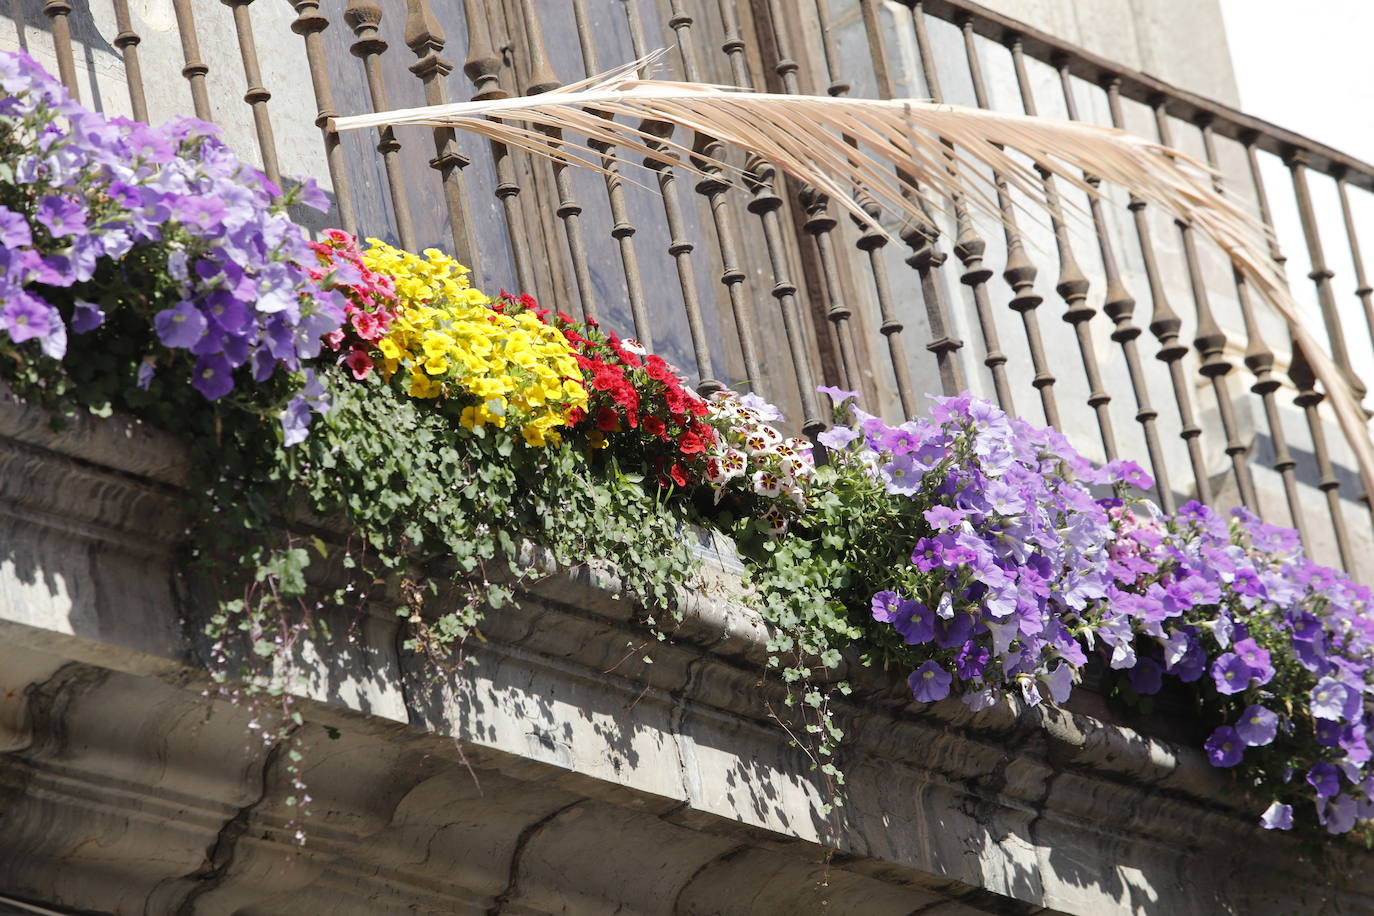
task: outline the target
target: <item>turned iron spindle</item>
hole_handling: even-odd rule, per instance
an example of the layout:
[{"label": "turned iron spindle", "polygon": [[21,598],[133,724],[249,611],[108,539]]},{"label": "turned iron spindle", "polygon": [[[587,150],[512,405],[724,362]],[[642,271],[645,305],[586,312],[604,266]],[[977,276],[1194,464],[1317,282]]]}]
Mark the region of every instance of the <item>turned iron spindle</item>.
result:
[{"label": "turned iron spindle", "polygon": [[208,67],[201,58],[198,38],[194,17],[189,0],[172,0],[183,54],[184,65],[181,73],[188,83],[192,97],[193,111],[196,117],[205,121],[213,120],[211,112],[206,81]]},{"label": "turned iron spindle", "polygon": [[[449,222],[454,255],[477,277],[481,276],[480,254],[475,235],[464,171],[470,160],[459,151],[454,128],[436,127],[432,130],[435,153],[429,164],[439,175]],[[453,71],[453,63],[442,55],[447,42],[445,32],[434,13],[430,0],[407,0],[407,14],[403,41],[418,59],[409,69],[422,82],[426,106],[448,104],[447,76]]]},{"label": "turned iron spindle", "polygon": [[[1004,365],[1008,359],[1001,349],[1000,338],[986,284],[994,272],[983,264],[986,243],[976,231],[962,195],[956,193],[952,198],[956,227],[953,251],[964,267],[960,279],[962,284],[970,288],[985,347],[984,363],[990,371],[999,405],[1008,412],[1015,411]],[[931,100],[938,103],[944,99],[938,72],[930,42],[922,3],[917,3],[913,10],[913,21],[922,71]]]},{"label": "turned iron spindle", "polygon": [[[1108,461],[1116,459],[1115,435],[1109,406],[1111,399],[1104,386],[1098,366],[1089,322],[1097,311],[1086,302],[1090,281],[1083,272],[1074,253],[1055,177],[1046,165],[1036,161],[1035,167],[1040,176],[1050,216],[1059,262],[1059,273],[1055,289],[1065,303],[1066,309],[1062,318],[1073,327],[1089,391],[1087,403],[1094,410],[1105,455]],[[1008,43],[1024,112],[1033,118],[1039,114],[1025,62],[1023,38],[1014,34]]]},{"label": "turned iron spindle", "polygon": [[73,7],[68,0],[46,0],[42,9],[43,14],[50,19],[54,50],[57,60],[60,80],[67,89],[73,101],[80,102],[80,94],[74,59],[69,17]]},{"label": "turned iron spindle", "polygon": [[[1161,345],[1155,357],[1165,363],[1169,371],[1180,423],[1180,437],[1185,442],[1194,479],[1196,498],[1205,503],[1211,502],[1211,489],[1200,441],[1202,431],[1195,419],[1189,385],[1181,360],[1187,353],[1187,347],[1178,341],[1182,320],[1169,302],[1156,257],[1145,201],[1131,193],[1128,208],[1132,213],[1140,252],[1152,301],[1152,311],[1149,329]],[[1106,86],[1112,125],[1119,129],[1126,129],[1120,95],[1120,80],[1110,78]]]},{"label": "turned iron spindle", "polygon": [[1298,392],[1293,402],[1304,411],[1313,444],[1319,476],[1318,487],[1325,496],[1342,569],[1349,571],[1352,567],[1352,557],[1346,521],[1340,495],[1340,484],[1331,459],[1325,432],[1325,424],[1320,414],[1319,406],[1326,396],[1317,390],[1315,375],[1303,350],[1294,339],[1292,343],[1293,354],[1288,374]]},{"label": "turned iron spindle", "polygon": [[291,0],[298,17],[292,22],[291,29],[303,38],[317,107],[316,123],[321,132],[327,165],[338,211],[339,226],[355,236],[359,230],[339,132],[330,129],[328,123],[336,114],[328,65],[321,33],[330,26],[329,20],[319,12],[319,0]]},{"label": "turned iron spindle", "polygon": [[[856,389],[860,387],[857,351],[850,322],[851,310],[841,289],[833,233],[838,224],[832,213],[828,197],[810,186],[800,190],[799,199],[804,215],[803,230],[813,238],[820,270],[820,279],[826,304],[827,319],[833,325],[840,358],[841,386]],[[785,13],[780,0],[767,0],[773,42],[777,57],[774,69],[781,81],[785,92],[791,95],[802,95],[797,73],[800,66],[790,52]]]},{"label": "turned iron spindle", "polygon": [[[897,235],[911,251],[903,261],[915,271],[921,285],[921,295],[930,329],[930,341],[925,348],[935,354],[941,390],[945,394],[957,394],[963,390],[963,370],[959,363],[958,351],[964,343],[952,333],[948,307],[945,303],[943,278],[937,272],[946,257],[935,245],[941,231],[925,208],[914,174],[898,171],[897,175],[903,185],[903,197],[909,201],[915,200],[916,216],[907,220]],[[878,19],[878,9],[875,0],[863,0],[860,6],[879,95],[886,99],[897,99],[897,91]],[[879,255],[876,245],[870,254],[870,261]],[[899,332],[902,326],[893,322],[893,327]],[[874,279],[879,280],[879,272],[874,272]],[[882,322],[888,326],[888,316]]]},{"label": "turned iron spindle", "polygon": [[[575,194],[569,164],[560,160],[551,163],[558,200],[556,214],[563,226],[577,292],[583,316],[594,321],[598,316],[598,306],[587,257],[581,218],[582,208]],[[529,60],[528,77],[524,91],[529,96],[556,89],[561,85],[553,70],[548,56],[541,22],[532,0],[520,0],[519,10],[523,23]],[[562,144],[562,131],[558,128],[540,126],[539,130],[556,146]]]},{"label": "turned iron spindle", "polygon": [[[1275,394],[1282,384],[1273,371],[1275,356],[1263,339],[1255,316],[1248,281],[1238,269],[1233,272],[1247,338],[1247,348],[1243,360],[1254,377],[1250,390],[1261,398],[1274,451],[1273,469],[1280,475],[1292,524],[1304,544],[1310,545],[1297,484],[1295,460],[1291,454]],[[1252,185],[1255,190],[1261,215],[1266,225],[1270,225],[1269,204],[1260,180],[1256,148],[1257,135],[1252,132],[1243,140]],[[1215,168],[1217,160],[1213,148],[1212,132],[1210,128],[1203,134],[1209,163]],[[1271,255],[1282,270],[1283,259],[1271,234]]]},{"label": "turned iron spindle", "polygon": [[273,128],[267,104],[272,96],[263,84],[251,19],[250,6],[253,0],[220,0],[231,9],[247,88],[243,99],[251,108],[264,173],[273,184],[281,188],[281,177]]},{"label": "turned iron spindle", "polygon": [[139,121],[148,122],[149,118],[138,46],[142,40],[139,34],[133,29],[128,0],[114,0],[117,33],[111,43],[120,51],[123,62],[133,118]]},{"label": "turned iron spindle", "polygon": [[[1006,245],[1007,261],[1002,275],[1013,292],[1009,307],[1020,316],[1030,355],[1034,374],[1031,383],[1038,390],[1046,423],[1057,428],[1061,425],[1054,392],[1055,376],[1050,372],[1038,321],[1037,310],[1043,299],[1033,288],[1038,271],[1027,255],[1016,215],[1015,205],[1005,178],[994,170],[993,176]],[[991,108],[971,17],[961,20],[965,53],[977,106],[984,109]]]},{"label": "turned iron spindle", "polygon": [[[1156,423],[1158,412],[1153,407],[1136,343],[1142,332],[1133,322],[1135,300],[1124,285],[1115,248],[1107,222],[1102,198],[1097,194],[1089,194],[1088,202],[1106,282],[1103,310],[1114,325],[1110,338],[1121,347],[1137,406],[1135,419],[1141,426],[1156,485],[1156,494],[1160,504],[1172,512],[1173,496],[1169,483],[1167,465],[1163,456]],[[1080,121],[1076,98],[1066,60],[1063,56],[1056,62],[1067,117],[1071,120]],[[1100,178],[1085,172],[1084,179],[1095,189],[1100,188]]]},{"label": "turned iron spindle", "polygon": [[[537,295],[533,269],[534,257],[528,246],[531,237],[525,227],[524,214],[519,200],[521,189],[516,177],[509,147],[504,143],[492,139],[489,143],[496,182],[494,196],[500,201],[505,222],[519,291],[532,295]],[[503,61],[495,47],[490,30],[491,20],[483,0],[462,0],[468,32],[468,47],[463,70],[475,89],[474,100],[499,99],[509,97],[498,80]]]},{"label": "turned iron spindle", "polygon": [[[695,247],[689,237],[677,187],[675,167],[660,159],[648,159],[644,164],[656,174],[670,238],[668,251],[675,264],[698,376],[698,390],[707,397],[725,386],[715,378],[709,341],[699,299],[692,257]],[[637,0],[623,0],[635,57],[642,57],[649,52]],[[667,148],[662,143],[671,137],[674,127],[664,122],[643,121],[640,128],[660,140],[650,145],[659,150]]]},{"label": "turned iron spindle", "polygon": [[[791,278],[778,211],[783,204],[775,189],[776,168],[752,154],[746,162],[744,177],[751,196],[746,208],[760,219],[773,283],[771,293],[777,302],[798,388],[803,430],[813,441],[828,425],[821,415],[800,309],[796,298],[797,288]],[[719,9],[723,26],[722,52],[726,55],[735,84],[743,89],[751,86],[743,41],[740,35],[734,0],[719,0]]]},{"label": "turned iron spindle", "polygon": [[[1225,441],[1225,452],[1230,460],[1239,498],[1242,504],[1251,509],[1258,508],[1247,458],[1248,446],[1241,441],[1227,377],[1233,367],[1225,355],[1227,337],[1214,316],[1201,265],[1194,228],[1189,221],[1175,219],[1180,234],[1189,281],[1197,317],[1197,325],[1194,346],[1200,357],[1199,373],[1211,382]],[[1168,148],[1174,145],[1166,106],[1161,103],[1153,106],[1156,126],[1160,142]]]},{"label": "turned iron spindle", "polygon": [[[345,12],[345,21],[356,35],[356,40],[350,47],[350,52],[363,61],[373,112],[385,112],[390,110],[380,58],[390,45],[380,37],[379,28],[383,11],[375,0],[349,0]],[[400,156],[401,146],[391,125],[379,128],[377,150],[382,155],[400,246],[414,252],[416,245],[403,167]]]},{"label": "turned iron spindle", "polygon": [[[1291,150],[1285,161],[1289,168],[1311,269],[1308,275],[1314,284],[1333,359],[1348,384],[1357,403],[1362,402],[1368,390],[1354,371],[1346,345],[1343,329],[1332,283],[1334,272],[1327,264],[1320,232],[1307,178],[1308,156],[1304,150]],[[1365,408],[1366,417],[1372,413]]]},{"label": "turned iron spindle", "polygon": [[[593,139],[588,145],[599,154],[612,222],[610,234],[617,244],[625,279],[629,305],[637,339],[647,349],[652,349],[652,337],[634,237],[637,230],[629,216],[625,195],[624,181],[613,145]],[[585,0],[573,0],[573,9],[585,76],[590,77],[600,72],[594,37]],[[608,120],[613,116],[602,113]]]},{"label": "turned iron spindle", "polygon": [[[1317,465],[1318,487],[1323,491],[1339,554],[1344,558],[1351,555],[1345,518],[1339,491],[1339,478],[1335,475],[1325,437],[1325,426],[1318,407],[1326,396],[1315,389],[1315,378],[1305,354],[1301,352],[1290,331],[1289,336],[1291,355],[1288,375],[1297,390],[1293,403],[1303,410]],[[1271,256],[1282,272],[1285,266],[1287,258],[1279,248],[1266,188],[1253,143],[1247,146],[1250,156],[1250,171],[1262,220],[1269,232]],[[1311,541],[1304,538],[1304,543],[1311,545]]]},{"label": "turned iron spindle", "polygon": [[1374,289],[1368,281],[1347,187],[1347,171],[1343,166],[1335,173],[1342,216],[1356,280],[1355,294],[1360,301],[1372,342],[1374,342]]},{"label": "turned iron spindle", "polygon": [[[708,135],[697,132],[693,145],[694,152],[706,158],[693,158],[702,176],[695,186],[696,191],[706,197],[711,214],[721,259],[721,282],[726,288],[747,381],[753,391],[759,391],[763,383],[762,369],[755,340],[753,307],[743,286],[745,278],[737,251],[735,225],[726,196],[730,184],[724,178],[720,167],[714,164],[725,151],[723,144]],[[688,81],[700,81],[700,72],[692,37],[693,18],[687,11],[683,0],[670,0],[671,16],[669,23],[675,34],[684,74]]]}]

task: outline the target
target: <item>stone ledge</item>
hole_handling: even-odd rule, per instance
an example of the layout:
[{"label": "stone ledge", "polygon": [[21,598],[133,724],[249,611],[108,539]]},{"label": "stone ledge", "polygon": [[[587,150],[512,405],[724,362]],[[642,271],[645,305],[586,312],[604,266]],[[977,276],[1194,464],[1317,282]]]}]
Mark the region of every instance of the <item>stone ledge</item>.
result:
[{"label": "stone ledge", "polygon": [[[960,703],[912,704],[902,679],[857,669],[855,694],[842,708],[849,793],[842,819],[824,817],[805,763],[764,709],[781,694],[760,672],[766,628],[739,600],[727,543],[702,541],[712,586],[688,597],[684,622],[646,665],[630,648],[647,640],[609,577],[586,567],[540,581],[515,606],[489,616],[469,667],[442,684],[399,648],[398,621],[380,614],[334,625],[335,640],[303,642],[298,659],[308,782],[315,800],[305,852],[291,856],[289,789],[277,749],[250,740],[246,711],[202,696],[207,680],[172,551],[183,526],[172,502],[186,463],[174,440],[132,422],[85,420],[55,435],[41,412],[0,400],[0,831],[0,894],[99,912],[413,912],[692,912],[811,911],[828,893],[830,912],[1101,912],[1140,910],[1174,913],[1306,911],[1321,898],[1351,911],[1374,907],[1369,855],[1339,848],[1329,864],[1348,879],[1338,891],[1297,870],[1292,839],[1261,832],[1234,805],[1234,790],[1193,751],[1070,711],[1003,706],[972,715]],[[827,870],[822,843],[838,850]]]}]

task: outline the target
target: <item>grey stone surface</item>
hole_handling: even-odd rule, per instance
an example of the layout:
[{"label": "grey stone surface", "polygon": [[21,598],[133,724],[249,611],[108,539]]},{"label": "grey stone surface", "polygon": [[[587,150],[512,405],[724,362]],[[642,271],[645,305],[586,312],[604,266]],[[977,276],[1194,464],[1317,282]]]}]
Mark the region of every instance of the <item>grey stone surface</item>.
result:
[{"label": "grey stone surface", "polygon": [[1165,81],[1232,106],[1239,106],[1239,95],[1218,0],[981,0],[982,5],[1133,69],[1139,70]]},{"label": "grey stone surface", "polygon": [[104,913],[716,913],[1235,912],[1367,911],[1372,905],[1369,855],[1334,844],[1325,875],[1303,874],[1291,839],[1259,831],[1231,786],[1194,751],[1077,712],[1004,706],[973,715],[957,703],[912,705],[901,677],[860,670],[852,701],[839,712],[848,734],[841,758],[849,777],[848,806],[829,818],[803,758],[765,711],[781,699],[759,665],[764,634],[724,556],[711,561],[711,583],[690,597],[683,627],[645,663],[626,649],[647,639],[611,578],[582,569],[545,580],[512,607],[489,615],[471,665],[441,680],[398,647],[397,621],[381,609],[349,635],[344,612],[332,622],[337,641],[304,644],[290,685],[306,723],[296,730],[312,801],[306,846],[294,847],[282,746],[263,741],[252,712],[209,694],[185,582],[171,561],[181,524],[173,504],[180,452],[173,441],[126,421],[84,421],[56,436],[41,413],[6,400],[0,406],[0,896]]}]

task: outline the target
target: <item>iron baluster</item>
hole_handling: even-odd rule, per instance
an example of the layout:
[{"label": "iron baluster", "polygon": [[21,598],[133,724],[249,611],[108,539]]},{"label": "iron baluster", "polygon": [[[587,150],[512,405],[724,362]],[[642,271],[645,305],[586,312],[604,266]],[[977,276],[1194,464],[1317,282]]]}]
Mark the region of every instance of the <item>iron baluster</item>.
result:
[{"label": "iron baluster", "polygon": [[[1110,338],[1120,345],[1126,364],[1137,406],[1135,419],[1141,426],[1156,484],[1156,495],[1161,505],[1172,504],[1172,493],[1168,479],[1168,469],[1162,453],[1156,422],[1158,412],[1153,408],[1136,343],[1142,332],[1132,321],[1136,302],[1123,283],[1115,250],[1106,219],[1102,199],[1096,194],[1089,194],[1088,201],[1106,281],[1103,309],[1114,325]],[[1080,120],[1074,91],[1066,60],[1062,58],[1057,62],[1066,113],[1071,120]],[[1095,189],[1100,188],[1100,178],[1086,172],[1084,178]]]},{"label": "iron baluster", "polygon": [[292,31],[303,37],[317,108],[316,123],[320,128],[340,226],[356,236],[359,230],[340,138],[337,132],[329,129],[328,120],[336,115],[331,82],[321,33],[330,26],[329,20],[319,12],[319,0],[291,0],[298,16],[291,24]]},{"label": "iron baluster", "polygon": [[[986,284],[994,272],[982,264],[986,243],[976,232],[962,196],[956,194],[952,200],[956,224],[956,232],[953,249],[964,268],[960,278],[962,283],[970,288],[985,347],[985,363],[992,377],[996,396],[1003,411],[1014,412],[1014,406],[1004,366],[1008,359],[1001,349],[1000,340]],[[923,74],[931,99],[937,103],[943,101],[943,94],[935,61],[930,45],[923,6],[918,2],[913,9],[913,20]]]},{"label": "iron baluster", "polygon": [[[856,347],[849,322],[851,311],[840,288],[837,263],[832,232],[838,224],[831,213],[828,197],[811,187],[804,187],[798,196],[805,215],[803,229],[814,238],[827,310],[827,318],[833,326],[840,357],[840,384],[844,387],[859,388],[859,376]],[[791,55],[787,35],[786,19],[779,0],[768,0],[769,17],[777,59],[774,69],[781,80],[785,92],[791,95],[801,95],[801,90],[797,75],[799,65]]]},{"label": "iron baluster", "polygon": [[[1003,276],[1013,293],[1009,305],[1021,318],[1031,357],[1033,372],[1032,384],[1039,394],[1046,423],[1057,428],[1061,425],[1053,387],[1056,381],[1046,359],[1036,310],[1043,300],[1033,289],[1038,270],[1027,256],[1017,220],[1013,201],[1005,178],[994,171],[993,176],[1006,245],[1007,261]],[[988,110],[990,106],[972,21],[970,16],[961,21],[965,53],[977,106]]]},{"label": "iron baluster", "polygon": [[[1097,311],[1087,304],[1087,293],[1091,283],[1082,271],[1074,254],[1055,178],[1048,168],[1037,162],[1034,166],[1040,175],[1050,215],[1059,261],[1059,274],[1055,289],[1067,306],[1063,319],[1073,327],[1089,389],[1088,404],[1094,410],[1106,458],[1110,461],[1116,459],[1116,444],[1109,406],[1111,398],[1103,385],[1094,350],[1089,322]],[[1012,36],[1009,45],[1023,108],[1028,116],[1038,116],[1038,110],[1026,69],[1021,36]]]},{"label": "iron baluster", "polygon": [[[568,163],[555,160],[552,165],[555,186],[559,201],[556,214],[562,222],[582,314],[589,319],[596,320],[598,312],[587,256],[581,221],[582,208],[576,197]],[[526,94],[533,95],[549,91],[561,85],[548,59],[541,22],[531,0],[521,0],[519,6],[523,22],[529,57],[529,75],[525,90]],[[562,130],[551,127],[539,127],[540,132],[544,134],[556,145],[562,142]]]},{"label": "iron baluster", "polygon": [[281,187],[281,177],[271,119],[266,105],[272,96],[263,84],[249,8],[253,0],[220,0],[223,4],[231,8],[247,87],[244,100],[251,108],[264,172],[273,184]]},{"label": "iron baluster", "polygon": [[[755,341],[753,308],[742,286],[746,275],[739,265],[734,223],[725,194],[731,185],[722,177],[720,168],[704,159],[693,159],[703,176],[695,186],[695,190],[707,198],[717,239],[722,268],[721,281],[727,291],[746,376],[753,390],[758,391],[763,378]],[[691,39],[694,19],[686,10],[682,0],[670,0],[671,16],[669,23],[675,34],[685,76],[688,81],[699,81],[700,76],[695,47]],[[724,146],[709,135],[697,133],[693,145],[694,152],[716,161],[724,152]]]},{"label": "iron baluster", "polygon": [[[537,293],[524,216],[519,201],[521,189],[515,177],[509,146],[493,139],[489,144],[492,154],[493,169],[496,177],[495,195],[501,203],[511,249],[517,285],[521,292],[533,295]],[[495,48],[489,30],[489,18],[482,0],[463,0],[465,18],[468,31],[468,48],[463,70],[475,88],[474,100],[501,99],[509,94],[501,87],[498,75],[503,63]]]},{"label": "iron baluster", "polygon": [[[1238,427],[1226,377],[1233,367],[1225,356],[1226,336],[1214,317],[1201,267],[1194,230],[1190,222],[1175,219],[1179,231],[1197,317],[1197,327],[1194,345],[1200,357],[1200,374],[1211,381],[1225,438],[1225,451],[1231,462],[1240,500],[1246,507],[1255,508],[1257,503],[1246,457],[1247,447],[1239,438]],[[1173,146],[1173,140],[1165,105],[1159,104],[1154,107],[1155,122],[1160,142],[1166,146]]]},{"label": "iron baluster", "polygon": [[73,101],[80,102],[80,94],[73,53],[69,18],[72,8],[71,3],[66,0],[45,0],[42,13],[50,19],[54,50],[57,58],[60,80],[67,89]]},{"label": "iron baluster", "polygon": [[[1210,503],[1212,497],[1210,483],[1202,453],[1200,439],[1202,431],[1195,419],[1188,383],[1181,361],[1187,353],[1187,347],[1178,341],[1182,321],[1168,300],[1156,258],[1145,201],[1131,193],[1128,206],[1132,213],[1152,303],[1152,313],[1149,328],[1161,345],[1155,357],[1167,365],[1180,420],[1180,435],[1187,449],[1194,478],[1196,498],[1201,502]],[[1113,127],[1125,129],[1124,117],[1120,98],[1120,81],[1109,80],[1107,86],[1108,101]],[[1167,502],[1173,503],[1172,495]]]},{"label": "iron baluster", "polygon": [[[382,18],[382,9],[375,0],[349,0],[345,13],[345,20],[355,34],[357,40],[350,47],[351,54],[363,61],[373,110],[380,113],[390,110],[380,58],[388,47],[388,43],[380,37],[378,28]],[[382,155],[400,244],[405,249],[415,251],[416,244],[400,152],[401,146],[391,126],[379,127],[378,152]]]},{"label": "iron baluster", "polygon": [[111,43],[121,52],[129,95],[132,115],[135,120],[148,122],[149,118],[138,47],[142,39],[132,26],[128,0],[114,0],[117,33]]},{"label": "iron baluster", "polygon": [[[481,276],[479,247],[473,233],[473,224],[464,172],[470,160],[459,151],[454,129],[450,127],[435,127],[432,132],[436,156],[430,160],[430,166],[439,173],[449,220],[454,256],[471,270],[474,277]],[[443,54],[447,37],[433,11],[430,0],[407,0],[407,14],[404,37],[405,43],[418,59],[409,69],[422,81],[426,105],[448,104],[447,78],[454,66]]]},{"label": "iron baluster", "polygon": [[188,82],[192,96],[193,110],[196,117],[205,121],[213,121],[205,78],[208,72],[208,67],[201,58],[194,17],[189,0],[172,0],[183,52],[184,65],[181,73]]}]

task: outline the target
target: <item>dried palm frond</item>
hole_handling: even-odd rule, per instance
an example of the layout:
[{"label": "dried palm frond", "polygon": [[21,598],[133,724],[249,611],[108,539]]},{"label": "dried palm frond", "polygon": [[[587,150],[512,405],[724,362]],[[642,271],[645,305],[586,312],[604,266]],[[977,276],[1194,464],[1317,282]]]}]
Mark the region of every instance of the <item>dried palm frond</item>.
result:
[{"label": "dried palm frond", "polygon": [[1327,393],[1358,462],[1366,491],[1374,493],[1374,453],[1365,419],[1344,375],[1303,323],[1284,276],[1271,258],[1266,228],[1252,215],[1214,188],[1214,172],[1188,155],[1122,131],[1081,123],[910,100],[885,100],[769,94],[704,84],[637,78],[653,56],[605,74],[534,96],[485,100],[330,119],[332,131],[406,125],[446,126],[483,136],[541,157],[601,170],[574,140],[550,139],[549,127],[617,146],[623,152],[697,171],[707,167],[738,176],[741,171],[648,130],[655,121],[709,136],[769,163],[834,200],[864,223],[872,223],[854,197],[861,192],[902,218],[923,224],[927,207],[956,199],[999,217],[992,177],[995,173],[1024,196],[1023,207],[1042,217],[1048,207],[1039,168],[1090,194],[1100,193],[1083,179],[1086,173],[1120,186],[1192,226],[1216,243],[1260,296],[1285,319]]}]

